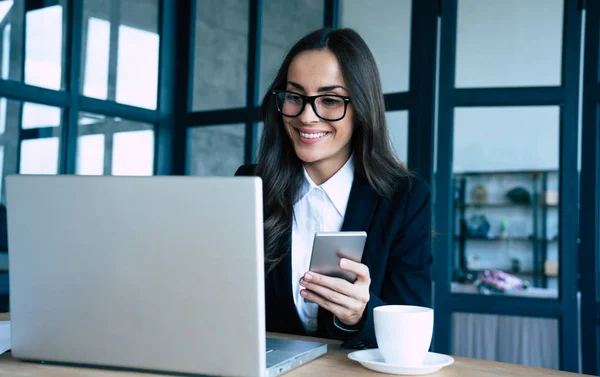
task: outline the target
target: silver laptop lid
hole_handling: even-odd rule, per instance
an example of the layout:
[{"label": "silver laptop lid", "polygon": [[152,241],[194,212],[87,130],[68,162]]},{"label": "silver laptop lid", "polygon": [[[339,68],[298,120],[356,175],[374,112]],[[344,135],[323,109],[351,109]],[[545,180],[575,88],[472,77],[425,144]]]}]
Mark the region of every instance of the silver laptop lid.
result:
[{"label": "silver laptop lid", "polygon": [[17,358],[213,375],[260,376],[265,374],[265,351],[262,189],[260,178],[250,177],[208,178],[198,177],[101,177],[67,176],[9,176],[6,181],[7,189],[12,347],[13,355]]}]

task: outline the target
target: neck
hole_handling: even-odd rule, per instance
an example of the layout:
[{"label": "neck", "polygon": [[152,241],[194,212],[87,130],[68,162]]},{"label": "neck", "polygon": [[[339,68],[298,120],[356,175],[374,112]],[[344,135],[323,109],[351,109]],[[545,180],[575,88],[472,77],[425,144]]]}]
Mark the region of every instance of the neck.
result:
[{"label": "neck", "polygon": [[320,185],[324,183],[328,180],[340,170],[346,163],[350,157],[350,153],[342,153],[339,155],[333,156],[328,159],[311,163],[304,163],[304,166],[308,174],[311,179],[316,185]]}]

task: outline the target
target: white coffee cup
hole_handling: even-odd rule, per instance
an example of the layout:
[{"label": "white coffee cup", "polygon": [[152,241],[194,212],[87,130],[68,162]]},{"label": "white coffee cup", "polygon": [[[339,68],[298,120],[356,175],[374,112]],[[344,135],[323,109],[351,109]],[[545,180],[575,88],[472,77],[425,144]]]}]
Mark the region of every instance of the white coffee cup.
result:
[{"label": "white coffee cup", "polygon": [[386,363],[406,367],[413,367],[421,365],[428,352],[431,343],[433,328],[434,311],[430,308],[416,306],[388,305],[374,308],[374,324],[377,343]]}]

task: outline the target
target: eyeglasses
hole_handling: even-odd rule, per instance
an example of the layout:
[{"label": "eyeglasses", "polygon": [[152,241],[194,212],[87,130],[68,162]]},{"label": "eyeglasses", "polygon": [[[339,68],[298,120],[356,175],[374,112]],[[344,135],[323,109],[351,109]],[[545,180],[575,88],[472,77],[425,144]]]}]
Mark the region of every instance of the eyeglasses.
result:
[{"label": "eyeglasses", "polygon": [[304,110],[306,103],[310,103],[316,115],[320,118],[327,121],[337,121],[343,119],[346,113],[347,105],[350,101],[350,97],[328,94],[312,96],[306,96],[298,93],[287,91],[278,90],[271,93],[275,95],[278,111],[283,115],[289,117],[298,117]]}]

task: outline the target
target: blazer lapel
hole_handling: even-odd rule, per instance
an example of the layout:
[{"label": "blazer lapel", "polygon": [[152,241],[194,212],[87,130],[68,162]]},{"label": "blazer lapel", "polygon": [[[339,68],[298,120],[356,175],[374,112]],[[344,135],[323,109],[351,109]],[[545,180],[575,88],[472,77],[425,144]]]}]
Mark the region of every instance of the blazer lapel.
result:
[{"label": "blazer lapel", "polygon": [[355,175],[355,176],[350,193],[341,231],[367,231],[376,208],[379,196],[365,180]]}]

